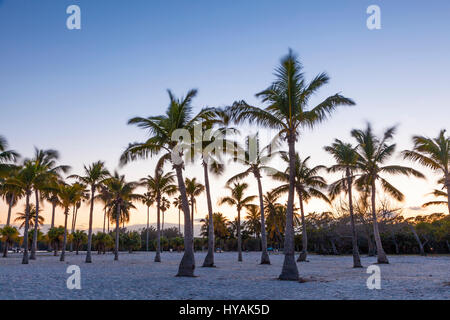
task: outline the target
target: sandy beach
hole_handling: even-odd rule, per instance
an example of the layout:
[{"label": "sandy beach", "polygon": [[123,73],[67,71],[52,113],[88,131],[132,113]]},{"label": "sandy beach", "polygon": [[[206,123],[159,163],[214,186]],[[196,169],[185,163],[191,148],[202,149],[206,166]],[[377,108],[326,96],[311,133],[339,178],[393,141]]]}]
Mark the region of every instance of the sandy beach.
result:
[{"label": "sandy beach", "polygon": [[[377,261],[374,257],[362,257],[364,269],[352,269],[352,256],[326,256],[310,255],[309,262],[298,264],[301,276],[306,282],[287,282],[275,280],[280,271],[283,259],[283,254],[274,254],[270,256],[273,265],[258,265],[260,254],[256,252],[244,253],[242,263],[237,263],[237,253],[216,253],[216,268],[196,268],[196,278],[184,278],[174,277],[182,254],[165,252],[160,263],[153,262],[154,253],[137,252],[130,254],[121,252],[119,261],[114,263],[112,254],[100,255],[94,254],[92,264],[84,263],[85,254],[76,255],[69,252],[65,262],[59,262],[58,258],[46,253],[39,253],[37,261],[30,261],[29,265],[21,265],[21,254],[12,254],[7,258],[0,259],[0,299],[140,299],[144,300],[165,299],[291,299],[296,300],[319,299],[450,299],[450,256],[389,256],[391,264],[381,266],[381,290],[369,290],[365,284],[370,274],[366,273],[367,267]],[[65,272],[70,265],[78,265],[81,270],[81,290],[69,290],[66,285],[67,278],[71,275]],[[205,253],[196,253],[196,263],[201,266]]]}]

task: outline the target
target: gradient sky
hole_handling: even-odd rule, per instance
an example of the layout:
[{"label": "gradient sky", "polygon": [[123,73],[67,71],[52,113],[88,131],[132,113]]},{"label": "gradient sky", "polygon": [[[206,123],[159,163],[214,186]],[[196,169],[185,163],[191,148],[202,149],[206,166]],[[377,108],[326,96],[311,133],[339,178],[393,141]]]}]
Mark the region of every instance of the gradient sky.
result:
[{"label": "gradient sky", "polygon": [[[450,111],[448,74],[450,70],[450,2],[446,0],[420,1],[347,0],[343,1],[257,0],[234,1],[76,0],[0,0],[0,134],[7,138],[11,146],[26,157],[32,156],[33,146],[58,149],[61,153],[61,162],[73,166],[72,173],[81,173],[83,163],[105,160],[111,170],[117,168],[119,156],[129,142],[140,141],[146,137],[145,132],[125,124],[130,117],[163,114],[168,104],[166,89],[171,88],[178,97],[194,87],[200,90],[194,102],[196,111],[205,106],[224,106],[241,99],[257,104],[254,94],[268,86],[273,79],[273,69],[290,47],[300,56],[308,79],[325,70],[331,77],[331,81],[312,102],[317,102],[329,95],[340,92],[356,101],[358,106],[340,109],[333,118],[311,131],[303,133],[297,148],[302,155],[312,155],[312,164],[331,164],[332,160],[321,148],[337,137],[349,141],[351,128],[365,127],[366,121],[372,121],[377,132],[398,123],[398,151],[411,147],[410,137],[414,134],[436,136],[439,130],[449,126]],[[403,204],[406,214],[442,211],[439,207],[424,212],[416,209],[429,197],[423,196],[433,189],[436,177],[421,168],[428,177],[427,181],[393,177],[392,182],[408,196]],[[155,161],[139,161],[120,169],[131,181],[153,172]],[[81,7],[82,30],[66,29],[66,8],[73,3]],[[382,29],[370,31],[366,26],[366,9],[372,3],[381,7]],[[223,186],[226,179],[242,168],[231,166],[222,178],[213,180],[213,199],[224,194]],[[130,224],[146,223],[145,210],[141,206],[132,216]],[[198,166],[188,166],[185,176],[203,179]],[[86,228],[88,219],[87,207],[79,213],[79,228]],[[307,205],[307,211],[326,210],[326,206],[318,200]],[[169,209],[165,221],[177,223],[176,209]],[[199,201],[199,216],[206,216],[206,206],[203,196]],[[232,219],[235,214],[231,208],[214,206]],[[5,203],[0,204],[0,223],[4,223],[6,214]],[[98,214],[93,224],[98,228],[103,222]],[[46,205],[44,215],[49,223],[50,205]],[[265,190],[276,185],[265,178]],[[252,194],[257,192],[253,180],[249,179]],[[63,214],[58,212],[57,223],[63,223]]]}]

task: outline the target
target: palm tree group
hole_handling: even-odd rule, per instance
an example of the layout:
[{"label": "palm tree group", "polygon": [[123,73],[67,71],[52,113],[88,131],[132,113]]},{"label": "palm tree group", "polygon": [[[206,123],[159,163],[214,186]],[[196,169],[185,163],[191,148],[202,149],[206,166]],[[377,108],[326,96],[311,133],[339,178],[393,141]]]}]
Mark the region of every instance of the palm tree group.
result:
[{"label": "palm tree group", "polygon": [[[146,130],[149,135],[145,141],[129,144],[120,157],[121,167],[139,159],[157,158],[153,175],[147,175],[139,181],[130,181],[116,171],[112,174],[101,160],[84,166],[82,175],[73,174],[67,177],[76,181],[69,184],[63,176],[71,168],[58,163],[59,155],[58,151],[36,149],[33,157],[19,162],[19,153],[9,149],[6,140],[0,136],[0,195],[9,207],[2,236],[7,247],[19,237],[10,225],[12,210],[23,197],[25,201],[24,213],[19,213],[15,221],[22,223],[24,252],[22,263],[27,264],[29,259],[36,259],[39,226],[44,222],[40,214],[43,201],[51,202],[52,209],[49,250],[57,251],[61,240],[62,246],[60,261],[64,261],[68,239],[68,218],[72,208],[72,242],[78,248],[87,240],[86,263],[91,263],[93,242],[99,243],[98,250],[106,250],[101,236],[94,240],[93,227],[96,216],[95,201],[102,201],[103,234],[109,233],[110,221],[115,221],[114,260],[118,260],[120,227],[130,220],[130,213],[138,200],[147,207],[146,250],[149,250],[150,209],[156,204],[156,249],[155,262],[161,262],[161,218],[164,233],[164,215],[171,205],[170,197],[175,196],[173,206],[184,214],[184,253],[178,268],[178,276],[193,277],[195,268],[194,243],[194,223],[198,197],[204,193],[208,212],[202,232],[208,239],[208,251],[202,267],[214,267],[215,236],[230,233],[224,229],[226,219],[214,210],[211,188],[210,174],[217,176],[224,174],[226,158],[242,166],[243,170],[228,179],[226,187],[230,194],[219,198],[217,205],[228,205],[236,208],[237,217],[228,224],[237,237],[238,261],[242,261],[242,214],[248,214],[244,225],[261,243],[261,264],[270,264],[267,245],[268,237],[276,238],[283,243],[284,260],[279,280],[299,280],[298,262],[307,261],[308,239],[307,216],[305,208],[311,199],[316,198],[330,204],[343,193],[346,197],[352,240],[353,267],[362,268],[356,229],[356,214],[355,193],[369,207],[378,263],[389,263],[381,242],[376,205],[379,190],[395,200],[404,201],[404,194],[389,182],[387,176],[402,175],[424,178],[423,174],[410,167],[389,164],[397,147],[392,141],[397,128],[389,128],[380,136],[375,135],[369,123],[366,128],[351,130],[353,144],[336,139],[323,149],[335,159],[332,166],[310,165],[311,158],[295,146],[305,129],[313,129],[330,116],[341,106],[353,106],[356,102],[338,93],[324,98],[317,105],[311,105],[311,99],[330,79],[326,73],[320,73],[309,82],[305,77],[302,64],[293,52],[289,51],[275,71],[275,80],[264,90],[256,94],[262,106],[253,106],[240,99],[227,108],[204,107],[196,114],[192,103],[198,90],[189,90],[185,97],[178,98],[169,90],[169,103],[164,115],[132,118],[127,123]],[[403,158],[412,160],[441,174],[438,182],[443,188],[432,193],[438,197],[446,197],[448,201],[430,201],[425,206],[447,204],[449,209],[450,179],[449,165],[450,153],[450,140],[443,129],[436,138],[413,136],[414,149],[402,151]],[[243,146],[234,139],[241,133],[230,124],[240,125],[245,123],[275,130],[278,135],[267,145],[262,147],[259,135],[246,135]],[[84,200],[89,202],[89,225],[87,235],[76,228],[77,213]],[[195,159],[200,159],[203,172],[203,183],[195,177],[185,177],[186,166],[195,164]],[[295,227],[301,233],[302,249],[296,262],[295,258]],[[55,216],[58,208],[63,208],[65,227],[55,227]],[[269,190],[264,189],[262,180],[266,177],[280,184]],[[258,195],[250,195],[247,180],[250,176],[256,184]],[[271,168],[269,163],[275,157],[280,157],[285,168]],[[342,175],[329,185],[321,172]],[[32,235],[30,258],[28,240],[30,231]],[[136,193],[139,187],[145,188],[145,194]],[[286,195],[288,201],[282,204],[279,199]],[[281,150],[285,144],[288,150]]]}]

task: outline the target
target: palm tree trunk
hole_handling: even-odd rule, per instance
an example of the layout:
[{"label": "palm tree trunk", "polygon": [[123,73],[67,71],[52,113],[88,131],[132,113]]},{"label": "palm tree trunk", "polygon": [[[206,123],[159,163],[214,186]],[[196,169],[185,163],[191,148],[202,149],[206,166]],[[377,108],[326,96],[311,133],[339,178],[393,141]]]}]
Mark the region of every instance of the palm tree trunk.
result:
[{"label": "palm tree trunk", "polygon": [[147,206],[147,220],[146,237],[146,251],[149,251],[149,206]]},{"label": "palm tree trunk", "polygon": [[446,181],[447,193],[447,197],[448,211],[450,215],[450,175],[448,172],[446,175]]},{"label": "palm tree trunk", "polygon": [[380,264],[388,264],[389,262],[382,246],[382,245],[376,214],[376,190],[375,181],[373,181],[372,184],[372,192],[371,196],[372,204],[372,214],[373,222],[374,236],[377,249],[377,262]]},{"label": "palm tree trunk", "polygon": [[[74,205],[73,210],[73,214],[71,230],[71,234],[73,235],[75,229],[76,223],[77,210],[76,205]],[[70,245],[70,252],[73,252],[73,243],[71,240]]]},{"label": "palm tree trunk", "polygon": [[241,221],[240,216],[241,218],[240,209],[239,207],[238,210],[237,230],[238,244],[237,242],[238,250],[238,261],[241,262],[242,262],[242,242],[241,231],[240,224],[241,226]]},{"label": "palm tree trunk", "polygon": [[161,234],[164,238],[164,225],[165,211],[161,211],[162,223],[161,232]]},{"label": "palm tree trunk", "polygon": [[160,252],[161,250],[160,231],[160,195],[158,194],[156,201],[157,199],[157,242],[156,255],[154,261],[157,262],[161,262]]},{"label": "palm tree trunk", "polygon": [[181,211],[179,206],[178,210],[179,220],[179,233],[181,236]]},{"label": "palm tree trunk", "polygon": [[307,246],[308,242],[307,235],[307,231],[304,212],[303,198],[301,192],[301,190],[297,190],[297,191],[299,198],[300,208],[301,212],[302,228],[302,250],[297,260],[297,262],[302,262],[307,261]]},{"label": "palm tree trunk", "polygon": [[284,243],[284,259],[282,271],[279,277],[280,280],[291,280],[298,281],[299,277],[298,269],[295,260],[294,234],[293,221],[293,207],[295,187],[295,139],[294,132],[291,131],[288,138],[289,152],[289,188],[286,218],[285,236]]},{"label": "palm tree trunk", "polygon": [[4,246],[3,257],[6,258],[7,258],[8,252],[8,240],[5,240]]},{"label": "palm tree trunk", "polygon": [[356,229],[353,209],[352,188],[352,177],[351,177],[349,169],[348,168],[346,173],[347,177],[347,187],[349,199],[349,209],[351,225],[352,233],[352,242],[353,264],[353,268],[362,268],[357,240],[357,234]]},{"label": "palm tree trunk", "polygon": [[414,226],[408,224],[414,236],[414,237],[418,244],[419,245],[420,255],[425,256],[425,253],[423,244],[420,239],[414,227]]},{"label": "palm tree trunk", "polygon": [[28,232],[29,224],[30,206],[29,202],[30,198],[31,191],[27,190],[26,193],[26,207],[25,211],[26,211],[24,231],[24,237],[23,235],[24,243],[24,251],[23,255],[22,264],[28,264]]},{"label": "palm tree trunk", "polygon": [[37,190],[35,190],[35,198],[36,206],[35,204],[36,209],[35,222],[34,226],[34,230],[32,244],[31,252],[30,257],[31,260],[36,260],[37,242],[37,234],[39,223],[38,219],[39,215],[39,191]]},{"label": "palm tree trunk", "polygon": [[60,261],[64,261],[65,259],[65,255],[67,240],[67,222],[68,218],[69,210],[68,206],[65,210],[64,215],[65,213],[65,215],[64,234],[62,250],[61,251]]},{"label": "palm tree trunk", "polygon": [[208,165],[204,160],[203,162],[204,176],[208,210],[208,218],[209,222],[208,227],[208,252],[203,263],[203,267],[214,267],[214,228],[213,213],[211,197],[210,190],[209,178],[208,169]]},{"label": "palm tree trunk", "polygon": [[[194,215],[195,197],[193,196],[191,196],[191,222],[192,238],[193,243],[194,241],[195,236],[194,233]],[[195,247],[193,247],[194,249],[195,252]]]},{"label": "palm tree trunk", "polygon": [[110,222],[109,215],[107,215],[107,229],[109,235],[110,229]]},{"label": "palm tree trunk", "polygon": [[105,233],[106,227],[106,207],[104,210],[104,214],[103,229],[103,233]]},{"label": "palm tree trunk", "polygon": [[95,186],[94,183],[91,187],[91,199],[90,208],[89,223],[88,240],[87,249],[87,253],[85,262],[87,263],[91,263],[92,261],[91,254],[92,238],[92,234],[93,214],[94,205],[95,193]]},{"label": "palm tree trunk", "polygon": [[[50,228],[51,230],[54,226],[55,215],[56,205],[54,201],[52,201],[52,213],[51,224]],[[49,241],[48,250],[50,253],[52,250],[52,241]]]},{"label": "palm tree trunk", "polygon": [[8,210],[7,221],[6,226],[10,226],[10,222],[12,207],[15,199],[15,195],[13,194],[12,193],[8,206]]},{"label": "palm tree trunk", "polygon": [[193,248],[193,231],[191,228],[190,214],[189,209],[189,205],[187,197],[185,184],[183,179],[182,168],[182,164],[177,164],[179,165],[174,165],[176,172],[179,190],[181,197],[181,203],[184,216],[184,254],[180,263],[178,271],[177,276],[193,277],[195,268],[195,260]]},{"label": "palm tree trunk", "polygon": [[120,203],[117,203],[116,214],[116,228],[115,247],[115,255],[114,260],[117,261],[119,256],[119,233],[120,221],[119,223],[120,217]]},{"label": "palm tree trunk", "polygon": [[270,259],[267,250],[267,239],[265,223],[264,205],[263,200],[263,193],[262,189],[261,178],[259,172],[256,176],[258,186],[259,200],[260,209],[261,221],[261,245],[262,249],[261,260],[260,264],[270,264]]}]

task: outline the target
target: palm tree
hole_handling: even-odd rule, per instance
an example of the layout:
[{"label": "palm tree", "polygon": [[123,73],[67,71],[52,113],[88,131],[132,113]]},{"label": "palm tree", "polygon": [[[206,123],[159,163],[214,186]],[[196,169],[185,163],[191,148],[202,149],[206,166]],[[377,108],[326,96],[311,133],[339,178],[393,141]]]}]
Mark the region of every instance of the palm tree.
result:
[{"label": "palm tree", "polygon": [[[76,229],[76,225],[78,214],[78,210],[80,209],[82,202],[88,201],[89,199],[89,190],[85,187],[87,187],[85,184],[77,182],[76,181],[73,185],[80,190],[79,191],[79,192],[77,200],[73,207],[72,221],[71,228],[71,235],[73,235]],[[71,240],[70,245],[70,252],[73,252],[73,243]]]},{"label": "palm tree", "polygon": [[49,229],[49,230],[47,234],[48,241],[52,244],[48,247],[52,247],[54,251],[54,256],[57,256],[57,252],[60,245],[63,241],[64,234],[65,232],[64,227],[60,226],[58,227],[54,227]]},{"label": "palm tree", "polygon": [[[274,148],[278,147],[276,141],[272,141],[272,143],[260,149],[260,142],[258,134],[251,136],[247,136],[243,156],[238,156],[233,159],[248,168],[244,171],[237,174],[229,179],[227,183],[231,183],[236,181],[240,181],[246,178],[250,175],[253,175],[257,182],[258,187],[260,212],[264,212],[264,206],[262,185],[261,180],[263,172],[271,172],[275,170],[265,165],[272,159],[272,153]],[[261,223],[261,243],[262,251],[260,264],[270,264],[270,259],[267,250],[267,240],[264,214],[260,214]]]},{"label": "palm tree", "polygon": [[18,240],[19,236],[19,234],[18,230],[14,227],[7,225],[3,227],[5,228],[0,229],[0,235],[2,236],[2,240],[4,243],[4,248],[3,257],[6,258],[8,253],[8,247]]},{"label": "palm tree", "polygon": [[99,193],[95,197],[95,198],[103,203],[104,216],[103,223],[103,233],[105,233],[105,228],[106,220],[108,220],[107,224],[108,226],[108,232],[109,234],[109,229],[110,221],[109,216],[107,213],[108,205],[111,200],[112,195],[111,194],[108,189],[102,184],[100,185]]},{"label": "palm tree", "polygon": [[269,238],[277,238],[280,243],[283,239],[286,217],[282,209],[283,205],[277,202],[281,195],[280,193],[273,190],[270,191],[267,191],[263,198],[265,211],[263,212],[266,216],[267,222],[267,229],[269,234]]},{"label": "palm tree", "polygon": [[161,262],[161,256],[160,258],[161,248],[161,241],[160,218],[160,213],[162,208],[161,203],[163,196],[166,195],[171,196],[177,192],[177,186],[174,184],[175,180],[175,176],[172,172],[164,173],[163,168],[159,165],[156,166],[154,176],[149,175],[146,177],[141,179],[140,184],[146,187],[149,192],[154,195],[157,207],[157,248],[155,257],[154,262]]},{"label": "palm tree", "polygon": [[14,169],[9,170],[8,174],[0,186],[0,194],[7,203],[8,205],[8,210],[6,226],[9,226],[10,224],[12,209],[24,195],[23,190],[18,186],[14,184],[11,180],[15,178],[18,172],[16,168],[12,168]]},{"label": "palm tree", "polygon": [[149,251],[149,208],[152,207],[155,201],[154,195],[150,192],[146,192],[143,196],[142,202],[147,208],[147,217],[146,236],[146,251]]},{"label": "palm tree", "polygon": [[77,230],[73,233],[72,234],[72,242],[74,243],[75,249],[77,255],[79,254],[79,250],[80,246],[88,241],[88,237],[85,232],[86,231],[81,230]]},{"label": "palm tree", "polygon": [[8,145],[7,141],[4,137],[0,135],[0,177],[5,174],[7,175],[12,166],[11,163],[15,162],[20,156],[16,151],[12,150],[6,150],[8,149]]},{"label": "palm tree", "polygon": [[187,178],[185,179],[186,191],[191,207],[191,227],[194,233],[194,213],[196,206],[196,197],[197,197],[203,193],[205,189],[205,186],[198,182],[196,178],[191,179]]},{"label": "palm tree", "polygon": [[232,196],[226,196],[219,199],[219,205],[226,204],[230,206],[235,206],[238,214],[237,217],[237,224],[238,246],[238,261],[242,261],[242,240],[240,228],[241,224],[241,210],[245,208],[245,209],[251,207],[251,202],[257,198],[254,195],[245,197],[244,193],[248,188],[248,183],[234,183],[233,186],[227,185],[226,187],[230,192]]},{"label": "palm tree", "polygon": [[434,195],[441,196],[447,196],[447,202],[449,213],[450,215],[450,203],[449,199],[450,189],[450,137],[445,137],[446,130],[441,130],[437,138],[430,138],[422,136],[414,136],[412,140],[414,144],[413,150],[404,150],[402,153],[404,159],[409,159],[419,163],[422,165],[442,174],[442,178],[437,182],[442,185],[447,189],[447,193],[439,191]]},{"label": "palm tree", "polygon": [[36,168],[37,176],[34,182],[33,187],[35,195],[36,211],[33,238],[31,253],[30,258],[32,260],[36,259],[37,241],[37,213],[39,210],[39,202],[41,197],[40,192],[51,186],[54,181],[60,178],[60,173],[65,173],[69,171],[70,167],[62,165],[58,166],[57,167],[56,162],[59,158],[59,152],[51,149],[47,150],[42,150],[35,148],[35,155],[31,160],[34,164]]},{"label": "palm tree", "polygon": [[161,209],[160,207],[162,219],[162,234],[164,237],[164,219],[165,213],[170,207],[170,202],[166,197],[162,197],[161,200],[161,205],[160,203]]},{"label": "palm tree", "polygon": [[99,188],[106,178],[108,178],[110,174],[108,170],[105,168],[105,164],[101,161],[97,161],[88,166],[84,165],[84,176],[74,175],[69,176],[69,178],[74,178],[84,184],[90,186],[91,192],[90,202],[89,225],[88,236],[87,253],[85,263],[92,263],[91,251],[92,241],[92,234],[93,214],[95,197],[95,193]]},{"label": "palm tree", "polygon": [[354,129],[351,133],[356,140],[358,145],[355,151],[358,154],[356,168],[360,173],[355,182],[360,191],[366,192],[370,190],[371,196],[372,216],[375,242],[377,249],[377,257],[378,263],[389,263],[386,255],[383,249],[379,232],[378,223],[376,215],[376,190],[377,182],[379,180],[382,190],[398,201],[403,201],[404,195],[384,178],[380,176],[382,174],[415,176],[419,178],[424,178],[423,174],[411,168],[397,165],[392,165],[382,166],[393,154],[397,144],[387,144],[393,138],[396,128],[392,127],[386,130],[381,138],[376,137],[373,132],[370,123],[365,130]]},{"label": "palm tree", "polygon": [[245,220],[245,226],[248,231],[256,237],[259,237],[261,233],[261,224],[260,209],[257,205],[253,205],[248,207],[246,213],[247,214]]},{"label": "palm tree", "polygon": [[[299,197],[299,201],[302,227],[302,250],[297,261],[299,262],[306,261],[307,255],[307,232],[304,209],[304,203],[308,203],[309,200],[313,198],[319,198],[330,204],[328,197],[320,190],[327,186],[325,179],[317,173],[326,167],[320,165],[312,168],[308,167],[309,156],[303,161],[297,153],[295,157],[294,179],[295,183],[295,189]],[[274,189],[274,192],[282,194],[289,192],[289,175],[291,171],[289,167],[283,172],[279,171],[272,175],[273,178],[286,183]],[[289,157],[286,152],[281,152],[281,156],[282,160],[289,164]]]},{"label": "palm tree", "polygon": [[184,215],[184,245],[185,251],[179,266],[178,276],[186,276],[190,277],[194,276],[195,262],[193,247],[193,230],[191,230],[190,211],[183,177],[184,163],[182,159],[183,155],[183,145],[180,141],[182,136],[188,132],[192,132],[195,125],[200,121],[213,113],[211,109],[204,109],[198,114],[193,117],[193,111],[191,103],[197,92],[196,90],[190,90],[185,98],[178,99],[169,91],[170,104],[165,115],[144,118],[138,117],[129,120],[128,124],[135,124],[140,128],[149,130],[151,136],[145,143],[135,143],[130,145],[124,152],[121,158],[121,163],[124,164],[130,161],[140,158],[144,158],[164,152],[162,161],[171,161],[176,173],[178,184],[178,188],[181,196],[182,208]]},{"label": "palm tree", "polygon": [[362,268],[357,241],[357,234],[355,225],[355,221],[353,209],[353,201],[352,190],[354,174],[357,170],[356,163],[357,165],[358,155],[355,151],[355,148],[349,143],[345,143],[338,139],[336,139],[330,146],[326,146],[324,149],[333,156],[336,163],[329,168],[328,171],[334,173],[339,172],[343,172],[343,177],[330,185],[330,195],[331,199],[335,199],[337,195],[344,191],[348,196],[349,211],[352,233],[352,242],[353,264],[353,268]]},{"label": "palm tree", "polygon": [[[21,229],[25,226],[26,218],[27,218],[26,211],[26,207],[25,205],[24,212],[20,212],[16,213],[17,217],[13,221],[16,222],[20,223],[19,229]],[[38,220],[38,226],[42,226],[43,225],[45,220],[43,216],[39,214],[42,212],[42,209],[39,209]],[[32,215],[36,215],[36,209],[34,205],[30,203],[29,208],[29,213]],[[29,221],[29,226],[30,228],[34,228],[35,222],[36,221],[32,219],[30,220]]]},{"label": "palm tree", "polygon": [[118,260],[119,248],[119,231],[121,211],[123,209],[122,206],[126,207],[131,201],[138,200],[142,200],[142,196],[134,193],[134,190],[140,185],[135,182],[125,182],[125,175],[120,175],[115,171],[114,175],[104,181],[104,184],[108,189],[111,195],[111,206],[115,209],[116,215],[116,226],[115,249],[115,255],[114,260]]},{"label": "palm tree", "polygon": [[178,209],[178,231],[181,236],[181,219],[180,217],[182,205],[181,202],[181,196],[178,196],[178,197],[174,199],[172,203],[174,206],[174,207]]},{"label": "palm tree", "polygon": [[245,101],[235,102],[230,109],[231,116],[237,123],[245,121],[258,124],[279,131],[279,135],[287,141],[289,149],[289,167],[291,171],[290,176],[287,209],[284,252],[285,256],[282,271],[279,277],[280,280],[299,280],[298,270],[295,260],[294,229],[293,221],[294,213],[295,175],[294,177],[296,152],[295,145],[301,129],[308,127],[312,128],[324,120],[340,105],[354,105],[355,103],[350,99],[338,94],[328,97],[315,107],[308,107],[310,98],[324,85],[330,80],[326,73],[318,74],[311,82],[307,83],[303,73],[303,68],[294,53],[290,50],[288,55],[281,60],[281,65],[275,70],[276,80],[269,88],[257,94],[268,106],[263,109],[248,105]]}]

